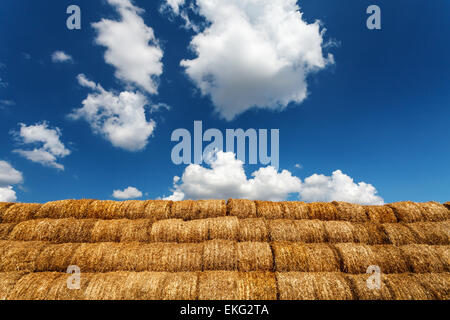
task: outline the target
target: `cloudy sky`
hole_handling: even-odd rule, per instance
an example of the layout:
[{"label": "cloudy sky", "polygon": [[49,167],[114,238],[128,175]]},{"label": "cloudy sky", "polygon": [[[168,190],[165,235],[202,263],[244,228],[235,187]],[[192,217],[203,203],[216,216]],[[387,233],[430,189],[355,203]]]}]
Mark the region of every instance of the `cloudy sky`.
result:
[{"label": "cloudy sky", "polygon": [[[202,199],[231,197],[274,200],[330,201],[335,200],[372,204],[405,200],[442,202],[450,200],[450,128],[450,71],[448,38],[450,1],[222,0],[104,0],[100,1],[2,0],[0,6],[0,201],[41,202],[71,198],[124,199]],[[193,133],[195,120],[202,121],[204,129],[280,129],[279,167],[245,164],[229,152],[217,152],[208,164],[175,165],[170,158],[175,142],[171,141],[172,132],[182,127]],[[376,2],[381,8],[382,30],[368,30],[366,8]],[[76,3],[81,9],[81,31],[66,28],[67,7]]]}]

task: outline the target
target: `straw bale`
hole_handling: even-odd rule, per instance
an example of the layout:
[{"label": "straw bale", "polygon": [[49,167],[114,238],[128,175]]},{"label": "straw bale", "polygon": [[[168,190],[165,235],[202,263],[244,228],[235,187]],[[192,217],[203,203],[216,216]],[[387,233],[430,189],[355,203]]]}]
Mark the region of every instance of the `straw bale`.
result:
[{"label": "straw bale", "polygon": [[393,209],[399,222],[417,222],[426,221],[426,219],[422,213],[421,209],[416,203],[409,201],[399,202],[387,205]]},{"label": "straw bale", "polygon": [[145,207],[144,214],[142,218],[149,219],[153,221],[156,221],[165,219],[169,219],[171,216],[171,208],[173,203],[172,201],[160,200],[147,200],[149,201],[145,201]]},{"label": "straw bale", "polygon": [[215,218],[211,218],[206,220],[208,228],[209,240],[222,239],[224,240],[237,241],[239,240],[240,224],[240,220],[236,217],[219,217]]},{"label": "straw bale", "polygon": [[238,240],[243,242],[248,241],[261,242],[265,242],[269,241],[269,233],[266,220],[257,218],[251,218],[247,219],[239,219],[239,238]]},{"label": "straw bale", "polygon": [[276,281],[273,273],[263,272],[241,272],[219,271],[211,271],[209,272],[204,272],[199,274],[199,300],[275,300],[277,297]]},{"label": "straw bale", "polygon": [[355,227],[352,223],[345,221],[327,221],[323,223],[324,228],[327,238],[327,242],[334,243],[348,243],[355,242],[354,231]]},{"label": "straw bale", "polygon": [[169,219],[165,220],[156,221],[153,225],[152,224],[150,237],[152,242],[178,242],[184,223],[182,219]]},{"label": "straw bale", "polygon": [[97,220],[94,225],[92,231],[92,242],[120,242],[123,229],[128,225],[131,224],[130,220],[124,219],[116,219],[114,220]]},{"label": "straw bale", "polygon": [[407,244],[418,243],[419,239],[415,233],[414,235],[410,228],[408,228],[406,224],[400,223],[389,223],[381,225],[381,226],[388,238],[390,243],[398,246]]},{"label": "straw bale", "polygon": [[428,292],[432,293],[435,299],[440,300],[450,300],[450,273],[428,273],[426,274],[413,274],[413,276]]},{"label": "straw bale", "polygon": [[269,233],[271,241],[290,241],[295,242],[318,243],[324,242],[326,240],[326,236],[323,224],[323,222],[318,220],[269,220],[268,223],[269,229]]},{"label": "straw bale", "polygon": [[[419,241],[415,243],[434,245],[450,245],[450,223],[446,222],[437,223],[435,222],[420,222],[418,223],[414,223],[406,224],[406,227],[408,227],[416,237],[416,238]],[[414,243],[413,241],[408,244]]]},{"label": "straw bale", "polygon": [[23,271],[32,272],[36,270],[36,264],[37,258],[41,251],[49,244],[42,242],[24,242],[4,241],[0,241],[0,256],[2,257],[0,260],[0,272]]},{"label": "straw bale", "polygon": [[446,202],[444,205],[449,211],[450,209],[450,202]]},{"label": "straw bale", "polygon": [[408,264],[411,271],[415,273],[445,272],[445,266],[441,259],[438,251],[437,251],[435,246],[413,244],[409,245],[401,246],[400,248]]},{"label": "straw bale", "polygon": [[303,202],[281,202],[282,205],[285,219],[292,219],[296,220],[309,219],[309,209],[307,204]]},{"label": "straw bale", "polygon": [[[64,244],[54,244],[45,246],[36,257],[35,266],[34,272],[38,272],[53,271],[66,272],[67,268],[71,265],[77,265],[77,263],[73,263],[75,253],[82,244],[70,243],[66,243]],[[82,272],[87,271],[82,269]]]},{"label": "straw bale", "polygon": [[2,223],[4,213],[5,213],[8,208],[14,204],[15,203],[7,202],[0,202],[0,223]]},{"label": "straw bale", "polygon": [[8,299],[9,293],[13,290],[15,285],[19,280],[21,278],[26,274],[28,273],[25,272],[8,272],[4,273],[0,273],[0,301]]},{"label": "straw bale", "polygon": [[278,273],[276,274],[280,296],[280,300],[351,300],[354,298],[351,288],[343,275],[339,273],[311,273],[289,272],[287,273]]},{"label": "straw bale", "polygon": [[298,236],[297,231],[296,225],[294,224],[293,220],[268,220],[267,223],[268,227],[269,237],[271,241],[296,241]]},{"label": "straw bale", "polygon": [[88,214],[88,210],[89,206],[94,200],[64,200],[60,201],[55,201],[46,203],[42,205],[36,213],[34,218],[37,219],[51,218],[51,219],[74,218],[81,219],[86,218]]},{"label": "straw bale", "polygon": [[200,200],[196,201],[190,200],[186,200],[184,201],[179,201],[173,202],[171,209],[171,218],[175,218],[185,220],[212,218],[217,217],[226,216],[226,202],[223,200]]},{"label": "straw bale", "polygon": [[235,216],[242,219],[251,218],[256,218],[257,216],[256,209],[256,205],[254,201],[247,200],[229,199],[227,203],[227,215],[231,216]]},{"label": "straw bale", "polygon": [[15,223],[4,223],[0,224],[0,240],[8,240],[10,235],[14,228],[17,224]]},{"label": "straw bale", "polygon": [[437,202],[428,202],[426,203],[418,203],[416,204],[421,210],[424,217],[424,221],[435,222],[444,221],[450,219],[450,213],[448,209],[443,205]]},{"label": "straw bale", "polygon": [[381,224],[369,222],[367,223],[357,223],[353,224],[354,232],[354,243],[364,243],[372,245],[379,244],[390,244],[389,238],[386,233]]},{"label": "straw bale", "polygon": [[[88,208],[86,212],[86,218],[97,219],[107,219],[108,215],[109,207],[113,207],[116,208],[120,207],[120,202],[116,201],[110,201],[96,200],[89,203]],[[124,218],[124,216],[119,217],[117,214],[116,218]]]},{"label": "straw bale", "polygon": [[395,273],[402,273],[409,272],[409,267],[407,262],[402,252],[399,247],[391,245],[376,245],[371,247],[371,249],[374,254],[376,258],[376,265],[380,267],[382,273],[388,274]]},{"label": "straw bale", "polygon": [[150,242],[151,240],[152,221],[148,219],[138,219],[136,220],[130,220],[122,227],[121,234],[120,242]]},{"label": "straw bale", "polygon": [[264,201],[255,201],[257,217],[261,218],[270,219],[282,219],[284,216],[282,203],[278,202]]},{"label": "straw bale", "polygon": [[238,256],[237,243],[232,241],[220,240],[213,240],[204,243],[203,254],[203,270],[227,270],[232,271],[238,269]]},{"label": "straw bale", "polygon": [[333,249],[333,248],[326,244],[307,244],[283,242],[276,242],[272,244],[275,263],[275,270],[279,272],[288,272],[292,271],[305,272],[340,272],[340,262]]},{"label": "straw bale", "polygon": [[273,262],[273,257],[271,249],[269,243],[255,242],[241,242],[237,244],[238,257],[237,255],[238,265],[238,270],[243,272],[254,271],[272,271],[274,267]]},{"label": "straw bale", "polygon": [[2,223],[16,223],[28,220],[33,219],[36,213],[42,205],[40,204],[30,204],[16,203],[9,207],[4,213],[2,217]]},{"label": "straw bale", "polygon": [[385,277],[385,283],[389,288],[395,300],[427,300],[434,299],[432,292],[428,291],[423,287],[418,279],[411,274],[392,274]]},{"label": "straw bale", "polygon": [[62,277],[60,273],[30,273],[20,278],[9,295],[9,299],[14,300],[47,300],[53,298],[48,295],[51,290],[54,282],[58,277]]},{"label": "straw bale", "polygon": [[[127,201],[123,201],[120,208],[121,211],[124,212],[124,218],[131,219],[129,220],[143,219],[147,219],[146,214],[146,206],[149,204],[145,201],[131,200]],[[115,219],[116,218],[114,213],[110,216]]]},{"label": "straw bale", "polygon": [[437,254],[440,258],[443,264],[445,273],[446,272],[450,272],[450,248],[447,244],[446,246],[433,246],[433,247]]},{"label": "straw bale", "polygon": [[393,210],[393,209],[386,205],[381,205],[383,206],[364,206],[369,221],[376,223],[394,223],[398,222],[395,214]]},{"label": "straw bale", "polygon": [[88,219],[80,219],[68,218],[66,219],[40,219],[24,221],[16,225],[10,235],[10,240],[21,241],[46,241],[54,243],[65,243],[72,242],[76,243],[85,242],[92,242],[91,233],[94,227],[95,221]]},{"label": "straw bale", "polygon": [[361,205],[357,204],[350,204],[352,203],[333,201],[335,202],[331,202],[336,206],[338,212],[337,216],[337,220],[349,221],[354,222],[366,222],[369,220],[368,219],[365,208]]},{"label": "straw bale", "polygon": [[310,219],[315,219],[328,221],[333,220],[338,220],[339,217],[338,214],[337,208],[332,203],[328,203],[317,202],[313,203],[308,203],[307,206],[308,206]]},{"label": "straw bale", "polygon": [[348,280],[352,288],[354,293],[355,299],[362,300],[391,300],[394,298],[385,283],[385,279],[390,275],[381,274],[381,289],[370,289],[367,284],[367,281],[371,275],[370,274],[366,274],[352,275],[348,274],[344,276],[348,279]]},{"label": "straw bale", "polygon": [[377,265],[378,262],[375,254],[370,246],[362,244],[343,243],[337,244],[335,246],[342,262],[342,271],[346,273],[357,274],[366,273],[367,268],[372,265]]}]

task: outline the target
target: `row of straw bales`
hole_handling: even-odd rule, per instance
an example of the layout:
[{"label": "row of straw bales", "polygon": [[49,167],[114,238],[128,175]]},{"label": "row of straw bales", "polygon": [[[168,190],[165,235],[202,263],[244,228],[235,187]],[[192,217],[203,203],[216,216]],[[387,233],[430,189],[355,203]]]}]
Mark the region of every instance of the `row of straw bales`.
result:
[{"label": "row of straw bales", "polygon": [[401,300],[410,299],[419,300],[450,300],[450,274],[413,274],[409,273],[388,275],[382,275],[381,289],[368,290],[366,283],[369,275],[349,275],[341,273],[312,273],[290,272],[286,273],[256,272],[212,271],[208,272],[181,272],[177,273],[157,272],[141,272],[81,273],[81,290],[71,290],[67,288],[67,281],[71,276],[64,273],[27,273],[20,272],[0,273],[0,299],[45,300],[277,300]]},{"label": "row of straw bales", "polygon": [[49,218],[54,219],[66,218],[87,219],[149,219],[153,221],[172,219],[190,220],[228,216],[233,216],[243,219],[251,218],[308,220],[337,221],[386,223],[407,222],[425,222],[442,221],[450,219],[450,212],[447,207],[436,202],[421,203],[403,202],[380,206],[364,206],[342,202],[322,203],[287,202],[276,202],[241,200],[230,199],[227,203],[223,200],[203,200],[195,201],[189,200],[176,202],[160,200],[138,201],[129,201],[67,200],[51,202],[44,204],[16,204],[6,203],[0,204],[0,222],[9,223],[15,223],[33,219]]},{"label": "row of straw bales", "polygon": [[148,219],[131,220],[127,219],[104,220],[86,219],[42,219],[30,220],[19,223],[0,223],[0,240],[35,241],[48,241],[54,243],[136,242],[167,242],[194,243],[217,239],[244,242],[254,241],[259,242],[267,242],[280,241],[314,243],[360,243],[373,245],[378,244],[392,244],[396,245],[417,244],[450,245],[450,221],[440,222],[394,223],[379,224],[371,223],[352,223],[345,221],[297,220],[282,219],[278,220],[267,220],[262,218],[240,219],[236,217],[220,217],[185,221],[180,219],[167,219],[154,222]]},{"label": "row of straw bales", "polygon": [[52,244],[45,242],[0,241],[0,272],[20,271],[35,272],[53,271],[64,272],[70,264],[79,266],[83,272],[141,271],[172,272],[209,271],[219,270],[228,271],[328,272],[342,272],[354,274],[365,273],[369,266],[378,265],[383,273],[431,273],[450,272],[450,251],[447,246],[407,245],[398,247],[392,245],[336,244],[311,244],[284,242],[265,243],[261,242],[239,242],[223,240],[214,240],[198,243],[82,243]]}]

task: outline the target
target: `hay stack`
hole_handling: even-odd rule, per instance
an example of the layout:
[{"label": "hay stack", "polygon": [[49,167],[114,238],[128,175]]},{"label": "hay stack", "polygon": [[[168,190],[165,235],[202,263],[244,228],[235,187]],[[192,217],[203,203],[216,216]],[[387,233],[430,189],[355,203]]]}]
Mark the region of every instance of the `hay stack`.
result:
[{"label": "hay stack", "polygon": [[332,203],[336,206],[338,213],[338,220],[348,221],[355,222],[366,222],[369,220],[368,219],[365,208],[361,205],[348,203],[346,202],[339,202],[335,201]]},{"label": "hay stack", "polygon": [[435,222],[421,222],[415,223],[406,224],[406,227],[410,229],[415,238],[418,242],[409,241],[409,244],[413,243],[435,245],[450,245],[450,222],[435,223]]},{"label": "hay stack", "polygon": [[356,242],[355,240],[354,233],[355,229],[354,224],[344,221],[327,221],[323,223],[326,236],[327,236],[327,242],[332,243],[349,243]]},{"label": "hay stack", "polygon": [[[34,272],[44,272],[48,271],[61,272],[66,272],[68,266],[73,265],[77,265],[76,261],[72,261],[76,251],[80,248],[81,244],[65,243],[67,244],[59,244],[47,245],[41,250],[36,258],[35,267]],[[86,272],[87,270],[82,269],[82,272]]]},{"label": "hay stack", "polygon": [[31,272],[36,271],[37,267],[36,266],[37,259],[40,253],[48,244],[44,242],[24,242],[4,241],[0,241],[0,272],[23,271]]},{"label": "hay stack", "polygon": [[[342,271],[346,273],[357,274],[361,274],[366,273],[367,268],[372,265],[377,265],[378,262],[376,258],[375,254],[370,246],[359,244],[353,244],[347,243],[345,244],[336,244],[335,247],[341,260],[342,266]],[[383,268],[381,272],[384,272]]]},{"label": "hay stack", "polygon": [[450,273],[442,273],[438,274],[434,273],[430,273],[428,274],[413,274],[414,278],[429,292],[433,294],[434,298],[440,300],[450,300]]},{"label": "hay stack", "polygon": [[343,275],[339,273],[311,273],[289,272],[287,273],[278,273],[276,274],[280,298],[282,300],[351,300],[354,298],[351,288]]},{"label": "hay stack", "polygon": [[370,276],[369,274],[351,275],[346,274],[345,276],[351,287],[354,293],[355,299],[362,300],[392,300],[393,296],[386,285],[386,277],[390,277],[388,275],[381,274],[381,289],[369,289],[367,285],[367,281]]},{"label": "hay stack", "polygon": [[[106,218],[108,214],[108,210],[110,206],[118,207],[120,204],[120,202],[114,201],[109,201],[95,200],[88,205],[88,208],[86,214],[86,218],[95,219],[104,219]],[[119,215],[115,218],[121,219],[119,218],[124,218],[124,216],[119,216]]]},{"label": "hay stack", "polygon": [[426,217],[422,214],[422,210],[417,204],[410,201],[400,202],[390,204],[387,206],[391,207],[396,215],[398,222],[419,222],[426,221]]},{"label": "hay stack", "polygon": [[435,272],[440,273],[446,271],[445,266],[435,246],[413,244],[411,245],[400,246],[401,251],[405,258],[408,264],[411,271],[415,273],[428,273]]},{"label": "hay stack", "polygon": [[31,273],[20,278],[9,295],[9,299],[14,300],[45,300],[55,298],[54,295],[52,298],[49,294],[53,287],[53,283],[57,278],[61,277],[61,273]]},{"label": "hay stack", "polygon": [[171,218],[186,220],[201,219],[219,217],[226,216],[226,202],[223,200],[200,200],[196,201],[190,200],[181,201],[173,202],[171,209]]},{"label": "hay stack", "polygon": [[261,242],[269,242],[269,233],[267,224],[266,220],[262,219],[254,218],[250,218],[248,219],[239,219],[239,231],[238,240],[242,242],[248,241]]},{"label": "hay stack", "polygon": [[303,202],[283,202],[281,203],[282,205],[284,214],[284,218],[289,219],[299,220],[304,219],[309,219],[309,209],[307,204]]},{"label": "hay stack", "polygon": [[326,244],[309,244],[280,242],[276,242],[272,244],[275,263],[275,270],[279,272],[289,272],[293,271],[300,272],[340,272],[340,262],[333,249],[333,248]]},{"label": "hay stack", "polygon": [[26,273],[27,272],[9,272],[5,273],[0,273],[0,301],[8,299],[11,292],[16,284]]},{"label": "hay stack", "polygon": [[4,224],[0,224],[0,240],[8,240],[11,232],[17,224],[15,223],[2,223]]},{"label": "hay stack", "polygon": [[409,267],[407,262],[403,255],[403,253],[399,247],[390,245],[376,245],[371,247],[372,251],[376,257],[376,261],[375,265],[378,265],[380,268],[382,273],[386,274],[397,273],[404,273],[409,272]]},{"label": "hay stack", "polygon": [[413,243],[418,243],[419,239],[418,240],[417,234],[413,233],[411,229],[406,226],[406,224],[400,223],[392,223],[387,224],[380,225],[384,231],[389,239],[389,243],[399,246],[408,244]]},{"label": "hay stack", "polygon": [[29,204],[17,203],[9,206],[7,210],[3,213],[2,220],[3,223],[16,223],[28,220],[33,219],[36,213],[42,205],[40,204]]},{"label": "hay stack", "polygon": [[88,216],[88,206],[95,200],[64,200],[62,201],[58,201],[50,202],[46,203],[40,207],[36,214],[34,218],[39,219],[49,218],[54,219],[72,218],[83,219]]},{"label": "hay stack", "polygon": [[222,239],[224,240],[237,241],[239,240],[240,228],[240,220],[236,217],[219,217],[217,218],[213,218],[207,219],[208,231],[208,236],[207,240]]},{"label": "hay stack", "polygon": [[326,241],[326,235],[324,227],[323,222],[318,220],[269,220],[268,223],[269,229],[269,233],[271,241],[305,242],[306,243],[320,243]]},{"label": "hay stack", "polygon": [[145,201],[145,207],[144,214],[142,218],[149,219],[153,221],[156,221],[165,219],[169,219],[171,215],[171,208],[173,203],[172,201],[160,200],[147,200],[149,201]]},{"label": "hay stack", "polygon": [[0,202],[0,223],[2,223],[3,217],[4,212],[11,206],[15,203],[5,202]]},{"label": "hay stack", "polygon": [[439,257],[440,257],[444,267],[444,271],[446,272],[450,272],[450,250],[449,246],[433,246],[434,249]]},{"label": "hay stack", "polygon": [[293,220],[270,220],[267,221],[269,236],[270,241],[296,241],[298,236],[296,227]]},{"label": "hay stack", "polygon": [[429,300],[434,299],[433,293],[429,291],[423,287],[418,279],[411,274],[393,274],[385,277],[386,286],[388,286],[395,300]]},{"label": "hay stack", "polygon": [[277,296],[277,289],[276,280],[274,274],[266,272],[241,272],[214,271],[210,272],[204,272],[199,274],[199,291],[198,300],[276,300]]},{"label": "hay stack", "polygon": [[369,221],[376,223],[394,223],[398,222],[395,214],[392,208],[388,207],[390,206],[382,205],[384,206],[364,206]]},{"label": "hay stack", "polygon": [[257,217],[255,201],[245,200],[229,199],[227,203],[227,215],[231,216],[235,216],[242,219],[251,218],[255,218]]},{"label": "hay stack", "polygon": [[222,240],[213,240],[204,243],[203,252],[203,270],[224,270],[233,271],[238,270],[238,249],[237,242]]},{"label": "hay stack", "polygon": [[241,242],[237,244],[238,256],[237,255],[238,264],[238,270],[242,272],[257,271],[272,271],[274,267],[273,262],[274,261],[270,245],[268,243],[254,242]]},{"label": "hay stack", "polygon": [[150,235],[152,224],[150,220],[144,219],[135,220],[123,219],[117,219],[113,220],[97,220],[93,226],[91,234],[91,241],[84,241],[87,242],[150,242]]},{"label": "hay stack", "polygon": [[314,220],[315,219],[328,221],[333,220],[338,220],[339,218],[338,212],[336,207],[331,203],[325,203],[317,202],[315,203],[309,203],[307,204],[309,211],[309,218]]},{"label": "hay stack", "polygon": [[423,221],[432,221],[436,222],[443,221],[450,219],[450,213],[448,209],[443,205],[437,202],[429,202],[425,203],[417,203],[417,205],[421,210],[425,220]]},{"label": "hay stack", "polygon": [[282,219],[284,216],[283,208],[282,203],[278,202],[264,201],[255,201],[257,217],[261,218],[270,219]]}]

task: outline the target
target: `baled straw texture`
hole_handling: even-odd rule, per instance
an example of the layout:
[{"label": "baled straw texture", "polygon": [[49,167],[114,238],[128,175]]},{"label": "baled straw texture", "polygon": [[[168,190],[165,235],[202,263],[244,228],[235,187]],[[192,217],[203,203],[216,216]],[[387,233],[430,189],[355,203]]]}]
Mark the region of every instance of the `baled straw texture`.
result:
[{"label": "baled straw texture", "polygon": [[14,288],[14,287],[19,280],[21,278],[27,273],[25,272],[8,272],[6,273],[0,273],[0,301],[8,299],[10,293]]},{"label": "baled straw texture", "polygon": [[450,209],[450,202],[446,202],[444,205],[449,211]]},{"label": "baled straw texture", "polygon": [[88,211],[89,205],[95,200],[64,200],[60,201],[55,201],[46,203],[41,206],[37,212],[34,218],[37,219],[42,219],[46,218],[55,219],[72,218],[83,219],[88,216]]},{"label": "baled straw texture", "polygon": [[326,203],[316,202],[314,203],[309,203],[307,204],[309,211],[309,218],[311,219],[315,219],[327,221],[334,220],[338,220],[339,218],[338,212],[336,206],[331,203]]},{"label": "baled straw texture", "polygon": [[361,274],[357,275],[345,274],[345,278],[346,277],[354,293],[355,299],[362,300],[392,300],[393,296],[386,284],[386,277],[389,277],[390,275],[381,274],[381,289],[369,289],[367,282],[371,274]]},{"label": "baled straw texture", "polygon": [[2,223],[4,224],[0,224],[0,240],[8,240],[11,232],[17,224],[15,223]]},{"label": "baled straw texture", "polygon": [[295,242],[318,243],[324,242],[326,240],[326,236],[323,224],[323,222],[318,220],[288,220],[285,219],[281,220],[268,220],[269,234],[271,241],[290,241]]},{"label": "baled straw texture", "polygon": [[292,219],[296,220],[309,219],[309,209],[307,204],[303,202],[281,202],[282,205],[284,213],[284,218],[287,219]]},{"label": "baled straw texture", "polygon": [[165,219],[169,219],[171,216],[171,208],[173,204],[173,202],[172,201],[160,200],[147,200],[149,201],[145,201],[145,206],[144,215],[141,217],[145,219],[149,219],[152,221],[156,221]]},{"label": "baled straw texture", "polygon": [[439,204],[434,202],[422,203],[416,203],[408,201],[406,202],[400,202],[389,204],[389,205],[394,211],[396,215],[399,222],[404,222],[408,223],[417,222],[424,222],[443,221],[449,218],[449,214],[445,207]]},{"label": "baled straw texture", "polygon": [[429,292],[433,294],[434,298],[438,300],[450,300],[450,273],[429,273],[427,274],[413,274],[414,278]]},{"label": "baled straw texture", "polygon": [[424,217],[424,221],[433,221],[437,222],[440,221],[444,221],[450,219],[450,213],[447,208],[443,205],[437,202],[428,202],[426,203],[418,203],[416,204],[421,210]]},{"label": "baled straw texture", "polygon": [[239,229],[238,240],[242,242],[248,241],[259,242],[269,242],[269,233],[267,224],[266,220],[257,218],[250,218],[248,219],[239,219]]},{"label": "baled straw texture", "polygon": [[445,270],[445,266],[441,259],[441,257],[435,246],[423,245],[417,245],[414,244],[410,245],[400,246],[401,251],[407,262],[411,271],[415,273],[430,273],[434,272],[439,273],[450,270]]},{"label": "baled straw texture", "polygon": [[151,220],[145,219],[131,220],[125,219],[113,220],[98,220],[93,224],[90,241],[83,241],[86,242],[150,242],[150,236],[152,225]]},{"label": "baled straw texture", "polygon": [[200,200],[196,201],[190,200],[181,201],[173,202],[171,209],[171,218],[186,220],[202,219],[219,217],[226,216],[226,202],[223,200]]},{"label": "baled straw texture", "polygon": [[445,221],[440,223],[432,222],[427,222],[406,224],[406,228],[407,226],[415,236],[417,242],[410,242],[410,244],[416,243],[418,244],[441,245],[450,245],[450,221]]},{"label": "baled straw texture", "polygon": [[388,238],[390,243],[398,246],[413,243],[419,243],[419,238],[417,234],[412,232],[411,228],[407,228],[407,224],[401,223],[389,223],[381,225]]},{"label": "baled straw texture", "polygon": [[398,222],[395,214],[393,209],[390,207],[386,205],[381,205],[383,206],[364,206],[369,221],[376,223],[396,223]]},{"label": "baled straw texture", "polygon": [[42,205],[40,204],[30,204],[16,203],[9,207],[4,213],[2,217],[2,223],[16,223],[28,220],[33,219],[36,213]]},{"label": "baled straw texture", "polygon": [[274,267],[274,261],[272,252],[269,243],[253,242],[241,242],[237,244],[238,248],[238,270],[242,272],[255,271],[272,271]]},{"label": "baled straw texture", "polygon": [[340,220],[354,222],[366,222],[369,220],[368,219],[365,208],[361,205],[348,203],[346,202],[340,202],[334,201],[333,203],[336,207],[338,212],[337,216],[339,221]]},{"label": "baled straw texture", "polygon": [[352,291],[343,274],[339,273],[313,273],[291,272],[282,273],[278,272],[276,274],[280,300],[350,300],[354,299]]},{"label": "baled straw texture", "polygon": [[2,223],[4,212],[6,212],[7,209],[15,203],[7,202],[0,202],[0,223]]},{"label": "baled straw texture", "polygon": [[385,282],[392,294],[395,300],[430,300],[434,299],[433,293],[429,291],[424,287],[423,287],[418,279],[411,274],[393,274],[385,277]]},{"label": "baled straw texture", "polygon": [[257,216],[256,209],[256,205],[254,201],[247,200],[229,199],[227,203],[227,215],[231,216],[235,216],[242,219],[251,218],[256,218]]},{"label": "baled straw texture", "polygon": [[261,201],[255,201],[257,217],[261,218],[272,219],[282,219],[284,216],[283,210],[283,206],[281,202]]},{"label": "baled straw texture", "polygon": [[203,272],[199,274],[199,300],[277,300],[277,288],[275,276],[273,273],[265,272],[240,272],[218,271],[211,271],[207,272]]}]

